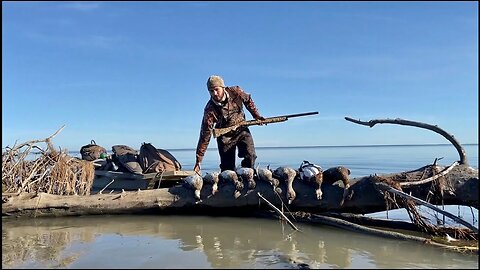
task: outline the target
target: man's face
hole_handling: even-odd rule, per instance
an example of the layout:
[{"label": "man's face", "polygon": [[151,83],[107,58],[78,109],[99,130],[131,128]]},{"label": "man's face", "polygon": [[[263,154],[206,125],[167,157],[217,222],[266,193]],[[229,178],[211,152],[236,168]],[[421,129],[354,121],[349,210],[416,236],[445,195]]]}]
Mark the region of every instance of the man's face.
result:
[{"label": "man's face", "polygon": [[217,87],[209,88],[208,90],[211,96],[216,102],[220,102],[222,99],[224,95],[224,87],[218,86]]}]

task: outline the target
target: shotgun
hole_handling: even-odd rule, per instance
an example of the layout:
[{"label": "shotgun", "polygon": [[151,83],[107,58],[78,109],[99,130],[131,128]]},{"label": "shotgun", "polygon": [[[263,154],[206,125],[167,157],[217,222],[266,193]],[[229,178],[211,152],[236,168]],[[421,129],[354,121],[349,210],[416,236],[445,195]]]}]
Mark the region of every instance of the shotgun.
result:
[{"label": "shotgun", "polygon": [[214,138],[216,138],[229,132],[235,130],[240,127],[245,126],[258,125],[274,123],[287,121],[289,118],[296,117],[311,115],[318,114],[318,112],[306,112],[308,113],[304,113],[285,115],[265,118],[265,120],[253,120],[243,121],[237,124],[224,128],[216,128],[213,130],[213,134]]}]

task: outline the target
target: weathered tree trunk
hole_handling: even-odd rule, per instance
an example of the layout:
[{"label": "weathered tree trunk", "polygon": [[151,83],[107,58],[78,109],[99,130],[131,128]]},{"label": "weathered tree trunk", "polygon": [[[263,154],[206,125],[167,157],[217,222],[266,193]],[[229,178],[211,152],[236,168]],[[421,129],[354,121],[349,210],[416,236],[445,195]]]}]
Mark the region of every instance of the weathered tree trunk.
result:
[{"label": "weathered tree trunk", "polygon": [[[261,208],[269,209],[268,205],[259,198],[257,191],[278,208],[282,208],[282,202],[286,202],[286,186],[281,187],[283,192],[278,196],[267,182],[257,182],[257,188],[249,192],[244,190],[239,198],[235,199],[233,195],[235,189],[233,184],[222,185],[217,194],[211,197],[211,185],[204,184],[201,194],[202,201],[197,202],[194,197],[193,191],[180,185],[169,188],[150,190],[133,191],[111,194],[101,194],[85,196],[62,196],[43,193],[36,194],[26,193],[10,196],[3,196],[2,211],[2,216],[29,217],[81,215],[110,214],[169,213],[176,213],[187,212],[199,214],[206,214],[225,211],[231,213],[257,210]],[[376,186],[372,176],[351,179],[352,184],[350,188],[351,199],[345,201],[344,206],[338,206],[343,194],[343,188],[336,185],[330,186],[323,186],[324,196],[322,200],[317,200],[315,194],[314,187],[299,181],[294,181],[294,186],[297,196],[291,205],[285,206],[291,211],[304,211],[315,213],[330,211],[346,213],[369,213],[386,210],[387,206],[382,192]],[[478,208],[478,170],[464,165],[457,165],[444,176],[444,183],[448,188],[443,197],[443,203],[447,205],[454,204],[472,206]],[[381,176],[404,184],[406,179],[419,179],[424,172],[431,170],[432,166],[426,166],[413,171],[386,175]],[[403,191],[423,200],[426,200],[433,182],[428,182],[417,185],[405,185]],[[429,200],[434,204],[442,204],[436,195]],[[389,206],[390,210],[397,206]]]}]

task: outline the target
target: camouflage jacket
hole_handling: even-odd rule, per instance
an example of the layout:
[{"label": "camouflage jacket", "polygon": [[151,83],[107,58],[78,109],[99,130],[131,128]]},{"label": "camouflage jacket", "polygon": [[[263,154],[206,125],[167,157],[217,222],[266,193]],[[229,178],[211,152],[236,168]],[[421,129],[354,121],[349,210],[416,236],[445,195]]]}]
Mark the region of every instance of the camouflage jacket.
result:
[{"label": "camouflage jacket", "polygon": [[207,103],[204,109],[203,119],[202,120],[200,134],[196,150],[196,161],[200,163],[202,161],[210,140],[213,128],[220,128],[227,127],[246,120],[243,110],[243,104],[256,120],[260,115],[250,95],[242,90],[239,86],[234,86],[232,87],[226,87],[225,91],[227,95],[227,101],[225,105],[217,105],[211,98]]}]

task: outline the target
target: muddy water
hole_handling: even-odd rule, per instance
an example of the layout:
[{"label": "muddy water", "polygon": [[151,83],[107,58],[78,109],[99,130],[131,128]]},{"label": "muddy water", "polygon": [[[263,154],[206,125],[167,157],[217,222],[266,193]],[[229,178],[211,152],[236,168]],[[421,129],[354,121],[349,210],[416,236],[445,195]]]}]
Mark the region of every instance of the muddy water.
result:
[{"label": "muddy water", "polygon": [[9,268],[198,268],[204,269],[219,268],[277,268],[290,269],[306,267],[317,268],[478,268],[478,255],[462,254],[413,242],[393,240],[350,232],[320,225],[296,224],[301,231],[293,231],[291,227],[274,220],[253,218],[176,216],[98,216],[17,220],[2,220],[2,268]]}]

